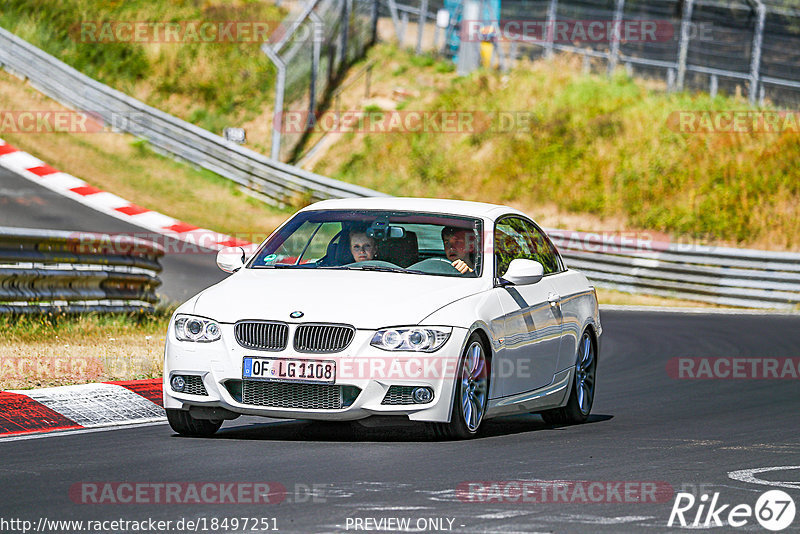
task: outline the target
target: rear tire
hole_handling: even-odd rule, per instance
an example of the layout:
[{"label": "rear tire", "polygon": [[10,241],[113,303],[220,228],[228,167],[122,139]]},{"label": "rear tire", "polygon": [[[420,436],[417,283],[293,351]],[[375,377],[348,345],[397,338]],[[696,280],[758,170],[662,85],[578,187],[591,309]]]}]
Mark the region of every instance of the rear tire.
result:
[{"label": "rear tire", "polygon": [[488,400],[489,382],[489,361],[485,347],[478,334],[473,334],[468,340],[466,349],[460,360],[454,393],[451,419],[450,423],[429,423],[428,426],[431,434],[438,439],[468,439],[477,435],[485,414]]},{"label": "rear tire", "polygon": [[545,422],[552,425],[580,424],[587,421],[592,408],[595,389],[596,367],[597,363],[596,346],[589,332],[585,331],[579,344],[572,386],[567,404],[563,407],[539,413]]},{"label": "rear tire", "polygon": [[187,410],[173,409],[166,409],[167,419],[172,429],[178,434],[193,437],[207,437],[213,435],[222,426],[222,421],[213,421],[193,418]]}]

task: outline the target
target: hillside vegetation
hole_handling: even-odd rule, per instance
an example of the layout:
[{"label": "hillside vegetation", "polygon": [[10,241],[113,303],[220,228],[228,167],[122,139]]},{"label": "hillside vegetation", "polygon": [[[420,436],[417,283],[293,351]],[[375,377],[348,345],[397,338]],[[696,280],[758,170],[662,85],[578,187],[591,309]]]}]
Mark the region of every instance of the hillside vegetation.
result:
[{"label": "hillside vegetation", "polygon": [[[242,37],[238,43],[223,34],[222,42],[204,42],[202,33],[195,41],[193,34],[186,32],[169,42],[165,39],[127,37],[132,33],[102,34],[101,28],[122,28],[119,24],[144,22],[165,23],[173,22],[198,24],[205,21],[260,21],[272,24],[285,19],[285,11],[264,0],[205,1],[185,0],[108,0],[5,0],[0,11],[0,25],[91,77],[148,103],[218,134],[227,126],[235,126],[260,114],[264,105],[273,99],[274,69],[255,41]],[[98,28],[82,34],[84,28]],[[84,22],[95,26],[81,26]]]},{"label": "hillside vegetation", "polygon": [[745,111],[752,108],[741,97],[683,93],[669,94],[649,83],[633,80],[621,72],[613,77],[581,74],[580,63],[561,56],[553,61],[524,62],[508,75],[483,70],[458,79],[446,65],[431,58],[427,62],[386,44],[370,52],[380,68],[374,75],[373,99],[361,103],[368,112],[393,107],[388,97],[398,85],[406,89],[397,109],[473,112],[478,122],[488,113],[525,114],[532,118],[529,128],[519,124],[506,133],[477,128],[467,132],[447,133],[396,131],[392,133],[352,132],[341,134],[315,163],[314,171],[397,195],[459,198],[514,204],[534,215],[552,211],[583,216],[591,230],[608,228],[603,221],[614,221],[630,229],[648,229],[715,242],[786,249],[800,249],[800,136],[796,129],[779,133],[681,133],[671,126],[676,111]]}]

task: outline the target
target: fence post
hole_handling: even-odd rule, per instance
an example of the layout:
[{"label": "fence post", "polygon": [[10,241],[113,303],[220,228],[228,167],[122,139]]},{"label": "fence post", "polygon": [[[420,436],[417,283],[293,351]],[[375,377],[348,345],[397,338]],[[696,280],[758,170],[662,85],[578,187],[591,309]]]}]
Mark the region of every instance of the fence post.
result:
[{"label": "fence post", "polygon": [[341,40],[341,58],[340,68],[348,64],[348,55],[347,50],[350,21],[351,5],[352,0],[343,0],[343,22]]},{"label": "fence post", "polygon": [[761,0],[754,0],[756,3],[757,19],[752,48],[749,98],[750,104],[755,104],[757,98],[757,94],[759,83],[759,75],[761,59],[761,54],[766,13],[766,7]]},{"label": "fence post", "polygon": [[479,44],[476,40],[477,36],[473,34],[477,25],[481,19],[481,3],[477,0],[466,0],[464,4],[462,17],[460,42],[458,54],[457,74],[460,76],[465,76],[477,69],[480,65]]},{"label": "fence post", "polygon": [[681,33],[677,72],[677,78],[676,82],[677,90],[682,90],[684,85],[687,60],[689,43],[691,31],[691,23],[694,0],[684,0],[681,24]]},{"label": "fence post", "polygon": [[420,10],[418,26],[418,31],[416,47],[416,53],[420,54],[422,50],[423,33],[425,26],[427,18],[428,4],[428,0],[421,0],[420,6]]},{"label": "fence post", "polygon": [[370,45],[374,45],[377,41],[377,31],[379,15],[379,0],[373,0],[371,8],[371,34]]},{"label": "fence post", "polygon": [[555,25],[557,14],[557,10],[558,0],[551,0],[548,9],[546,26],[544,35],[543,36],[545,40],[545,57],[549,59],[553,57],[554,49],[553,49],[555,30]]},{"label": "fence post", "polygon": [[319,67],[321,51],[321,46],[320,42],[321,38],[324,33],[322,29],[322,21],[319,15],[315,12],[311,12],[309,16],[313,29],[312,36],[312,65],[310,75],[309,102],[309,116],[306,122],[306,131],[310,130],[314,125],[316,121],[316,110],[317,82],[319,74]]},{"label": "fence post", "polygon": [[266,54],[276,67],[278,71],[276,84],[271,145],[271,158],[275,160],[280,160],[280,153],[282,126],[286,71],[286,66],[282,59],[272,49],[267,43],[263,43],[260,48],[262,52]]},{"label": "fence post", "polygon": [[710,77],[710,82],[709,93],[712,98],[716,98],[718,91],[718,79],[717,75],[713,74]]},{"label": "fence post", "polygon": [[621,24],[625,0],[616,0],[613,25],[612,26],[612,35],[611,48],[609,53],[608,74],[610,77],[614,72],[618,63],[619,53],[619,45],[621,29]]},{"label": "fence post", "polygon": [[401,26],[397,6],[395,0],[388,0],[388,4],[390,13],[395,31],[395,34],[398,40],[398,45],[402,46]]}]

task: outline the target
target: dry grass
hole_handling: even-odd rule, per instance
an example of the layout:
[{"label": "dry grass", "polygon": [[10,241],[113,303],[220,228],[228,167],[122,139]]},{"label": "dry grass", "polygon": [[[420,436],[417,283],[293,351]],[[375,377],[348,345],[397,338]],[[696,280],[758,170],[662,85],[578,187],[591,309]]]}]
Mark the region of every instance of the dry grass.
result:
[{"label": "dry grass", "polygon": [[601,306],[606,305],[624,305],[673,307],[712,308],[721,308],[721,306],[706,302],[680,299],[676,299],[647,295],[632,294],[605,288],[596,288],[598,300]]},{"label": "dry grass", "polygon": [[[92,185],[111,192],[137,204],[204,228],[249,236],[255,241],[270,232],[289,216],[288,212],[275,209],[241,192],[235,184],[214,174],[154,153],[131,135],[114,133],[26,133],[0,132],[0,138],[42,159],[54,167],[83,179]],[[67,109],[39,93],[26,84],[4,72],[0,72],[0,110],[63,110]]]},{"label": "dry grass", "polygon": [[113,380],[125,380],[161,377],[163,366],[164,335],[117,334],[118,337],[109,336],[101,338],[82,337],[68,342],[57,338],[50,341],[33,341],[10,343],[0,342],[0,389],[22,389],[99,382]]},{"label": "dry grass", "polygon": [[17,316],[0,316],[0,328],[4,334],[0,347],[0,389],[13,389],[54,386],[92,382],[160,377],[162,371],[164,344],[171,309],[158,309],[155,313],[119,315],[101,314]]},{"label": "dry grass", "polygon": [[145,2],[78,0],[6,0],[0,13],[0,25],[93,78],[168,112],[219,134],[225,126],[235,126],[255,115],[273,100],[274,69],[267,57],[259,50],[259,43],[250,38],[207,42],[187,36],[167,42],[146,36],[137,40],[125,37],[92,43],[80,29],[82,23],[181,22],[196,24],[208,21],[234,23],[252,21],[267,23],[273,28],[285,18],[287,12],[273,3],[259,0],[193,1],[152,0]]}]

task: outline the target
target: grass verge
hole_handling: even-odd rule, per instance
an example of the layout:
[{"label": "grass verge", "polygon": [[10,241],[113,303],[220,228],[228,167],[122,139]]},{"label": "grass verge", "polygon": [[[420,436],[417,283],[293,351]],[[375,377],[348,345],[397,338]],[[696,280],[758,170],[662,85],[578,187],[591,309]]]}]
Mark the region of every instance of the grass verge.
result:
[{"label": "grass verge", "polygon": [[38,315],[0,316],[0,328],[4,333],[0,346],[0,389],[24,389],[96,382],[160,377],[162,373],[164,342],[168,324],[173,308],[160,308],[152,313],[130,314],[111,314],[95,313],[75,315],[53,314]]},{"label": "grass verge", "polygon": [[[87,75],[130,95],[218,134],[227,126],[234,126],[259,114],[273,99],[274,69],[251,33],[238,35],[220,30],[216,23],[233,23],[245,28],[248,22],[266,23],[272,31],[284,18],[287,12],[273,3],[260,0],[194,1],[150,0],[146,1],[46,0],[6,0],[0,13],[0,25]],[[169,23],[180,29],[171,34],[165,32]],[[130,29],[134,23],[145,30],[136,34]],[[215,23],[203,30],[203,22]]]}]

